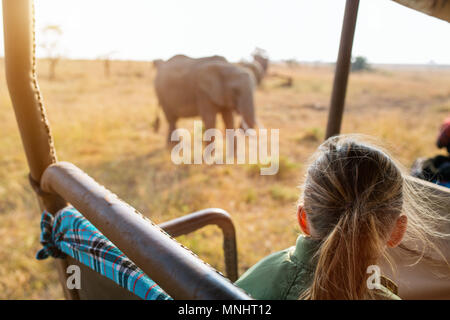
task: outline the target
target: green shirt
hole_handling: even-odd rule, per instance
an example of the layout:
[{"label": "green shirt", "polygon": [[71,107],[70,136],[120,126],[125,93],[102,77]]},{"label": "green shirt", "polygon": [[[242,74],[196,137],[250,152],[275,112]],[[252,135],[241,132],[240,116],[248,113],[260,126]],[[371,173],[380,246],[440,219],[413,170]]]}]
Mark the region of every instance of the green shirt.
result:
[{"label": "green shirt", "polygon": [[[315,270],[315,265],[312,258],[319,248],[320,242],[304,236],[299,236],[295,246],[272,254],[263,259],[249,269],[237,280],[235,284],[256,299],[267,300],[297,300],[302,292],[303,292],[310,286]],[[382,298],[387,299],[401,299],[388,290],[383,285],[379,291]]]}]

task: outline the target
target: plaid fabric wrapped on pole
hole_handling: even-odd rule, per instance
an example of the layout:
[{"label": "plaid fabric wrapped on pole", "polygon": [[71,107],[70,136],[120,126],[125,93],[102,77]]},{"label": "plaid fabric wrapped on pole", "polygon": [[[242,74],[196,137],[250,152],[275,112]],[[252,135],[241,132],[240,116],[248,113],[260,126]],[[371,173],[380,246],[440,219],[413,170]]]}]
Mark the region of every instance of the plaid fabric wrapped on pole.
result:
[{"label": "plaid fabric wrapped on pole", "polygon": [[79,261],[102,275],[107,277],[115,282],[119,285],[143,299],[148,300],[171,300],[171,298],[152,280],[128,258],[94,226],[86,219],[74,208],[70,206],[59,211],[54,218],[50,213],[43,211],[41,223],[41,242],[44,248],[39,251],[36,257],[38,260],[45,259],[50,256],[55,258],[62,257],[66,254]]}]

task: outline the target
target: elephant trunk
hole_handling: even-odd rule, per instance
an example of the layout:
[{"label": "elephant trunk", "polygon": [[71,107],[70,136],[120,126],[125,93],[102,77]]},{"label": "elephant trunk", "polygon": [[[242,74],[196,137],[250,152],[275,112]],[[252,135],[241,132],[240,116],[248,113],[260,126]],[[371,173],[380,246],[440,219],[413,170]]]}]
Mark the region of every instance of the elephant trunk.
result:
[{"label": "elephant trunk", "polygon": [[238,104],[238,110],[248,128],[255,128],[256,123],[254,105],[253,92],[249,93],[251,94],[243,95],[241,98]]}]

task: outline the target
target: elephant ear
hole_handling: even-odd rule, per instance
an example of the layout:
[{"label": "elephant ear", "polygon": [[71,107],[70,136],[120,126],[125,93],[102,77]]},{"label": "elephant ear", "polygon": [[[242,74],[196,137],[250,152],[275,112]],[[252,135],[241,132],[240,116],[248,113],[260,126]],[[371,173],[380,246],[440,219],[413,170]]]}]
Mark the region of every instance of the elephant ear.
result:
[{"label": "elephant ear", "polygon": [[202,94],[206,94],[211,100],[215,104],[221,106],[227,106],[227,99],[223,76],[222,74],[221,65],[216,63],[211,63],[203,66],[202,67],[199,74],[198,82],[199,88],[202,92]]}]

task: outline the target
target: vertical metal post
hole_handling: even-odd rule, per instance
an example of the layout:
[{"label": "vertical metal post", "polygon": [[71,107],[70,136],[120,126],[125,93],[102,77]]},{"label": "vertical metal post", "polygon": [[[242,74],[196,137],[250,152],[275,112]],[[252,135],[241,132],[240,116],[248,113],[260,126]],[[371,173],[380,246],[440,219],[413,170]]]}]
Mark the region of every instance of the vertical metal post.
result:
[{"label": "vertical metal post", "polygon": [[[34,31],[34,9],[32,0],[3,0],[3,16],[6,80],[14,109],[30,171],[30,179],[34,187],[38,185],[44,170],[50,165],[56,162],[56,155],[51,134],[37,80],[36,71]],[[38,199],[41,209],[54,213],[67,203],[59,196],[43,193],[38,191]],[[57,265],[66,298],[77,298],[72,290],[67,290],[65,272],[66,260],[58,259]]]},{"label": "vertical metal post", "polygon": [[350,69],[352,48],[358,10],[359,4],[359,0],[347,0],[346,3],[345,11],[342,28],[339,51],[337,60],[329,113],[326,134],[326,139],[332,136],[339,134],[341,126],[346,94],[348,78]]}]

